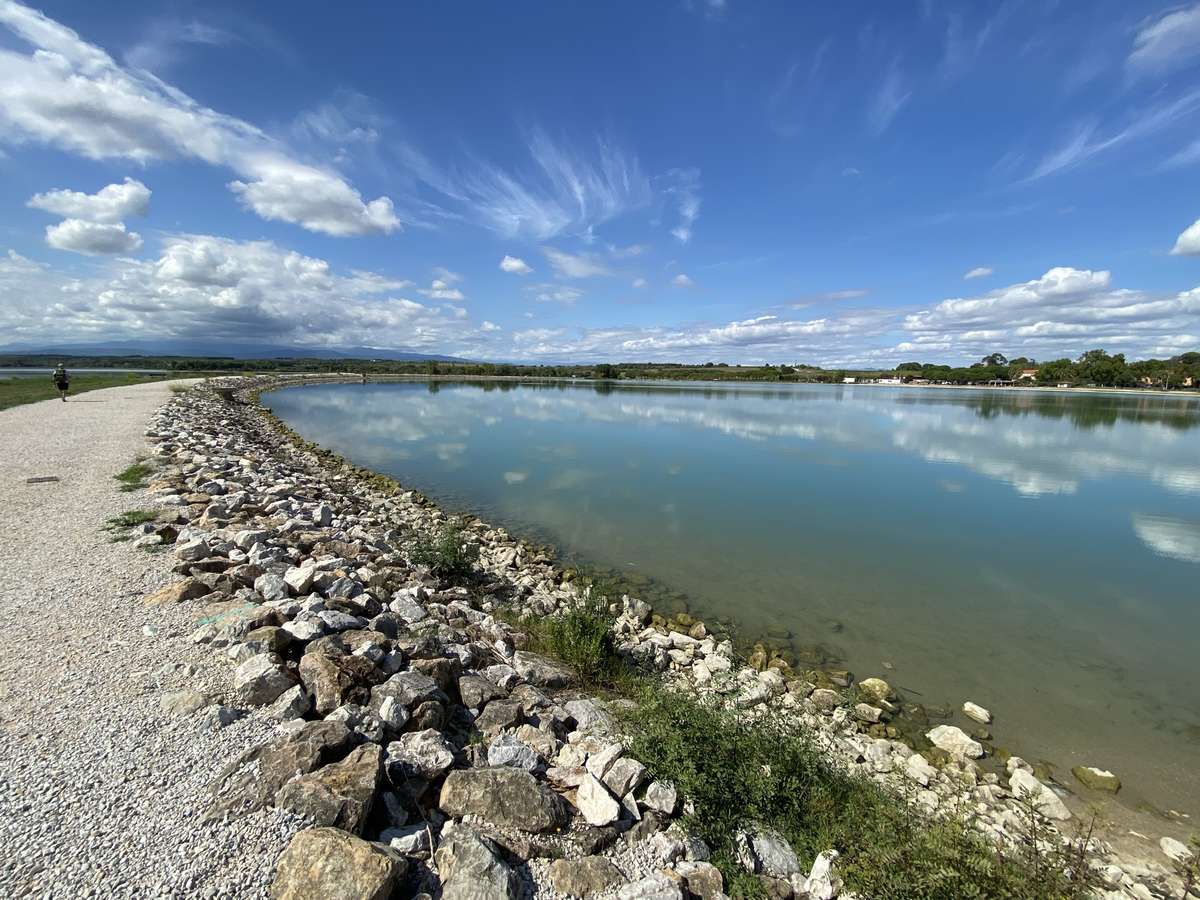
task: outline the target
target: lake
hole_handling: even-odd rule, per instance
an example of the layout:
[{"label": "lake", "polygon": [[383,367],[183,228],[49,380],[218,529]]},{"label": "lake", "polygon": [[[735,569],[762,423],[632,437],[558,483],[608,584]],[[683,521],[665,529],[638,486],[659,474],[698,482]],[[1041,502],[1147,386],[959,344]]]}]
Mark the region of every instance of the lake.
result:
[{"label": "lake", "polygon": [[1143,801],[1200,814],[1200,430],[1200,398],[1119,394],[857,386],[466,382],[311,385],[281,390],[263,400],[297,432],[443,503],[557,547],[566,559],[585,560],[687,595],[693,615],[732,619],[742,632],[786,641],[804,664],[845,665],[859,678],[881,675],[913,701],[959,706],[969,698],[993,711],[996,743],[1031,760],[1050,760],[1060,780],[1071,786],[1071,765],[1109,767],[1125,782],[1119,801],[1131,807]]}]

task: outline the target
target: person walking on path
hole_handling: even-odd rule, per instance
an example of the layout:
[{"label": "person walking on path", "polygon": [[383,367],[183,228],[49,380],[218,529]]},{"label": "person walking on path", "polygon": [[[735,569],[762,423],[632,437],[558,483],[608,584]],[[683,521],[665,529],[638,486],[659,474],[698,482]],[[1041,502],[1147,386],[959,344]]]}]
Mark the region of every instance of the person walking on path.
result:
[{"label": "person walking on path", "polygon": [[64,364],[59,363],[52,374],[52,378],[56,387],[60,393],[62,401],[66,403],[67,394],[69,389],[70,377],[65,368]]}]

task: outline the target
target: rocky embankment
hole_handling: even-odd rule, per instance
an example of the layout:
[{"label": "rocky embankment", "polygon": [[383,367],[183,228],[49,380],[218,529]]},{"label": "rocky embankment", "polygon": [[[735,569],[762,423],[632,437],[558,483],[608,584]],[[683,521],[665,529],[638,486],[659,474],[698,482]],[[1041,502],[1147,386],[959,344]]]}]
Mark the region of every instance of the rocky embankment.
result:
[{"label": "rocky embankment", "polygon": [[[217,730],[245,715],[277,723],[274,735],[232,762],[213,785],[209,817],[219,820],[273,807],[306,821],[279,860],[271,892],[277,898],[431,896],[474,898],[615,896],[621,898],[721,898],[725,885],[706,848],[683,824],[688,801],[624,751],[618,724],[605,704],[580,692],[569,668],[526,649],[525,636],[494,613],[552,615],[578,600],[572,581],[544,554],[481,522],[467,526],[480,551],[473,588],[446,585],[407,558],[413,539],[444,526],[447,516],[417,493],[400,491],[294,439],[255,401],[253,391],[277,383],[262,380],[213,382],[172,399],[146,429],[158,470],[148,493],[167,510],[159,521],[141,526],[143,546],[171,545],[179,579],[151,599],[188,607],[198,619],[192,641],[228,658],[230,677],[223,704],[183,692],[170,698]],[[711,696],[751,716],[778,714],[799,718],[846,768],[894,787],[932,815],[974,811],[978,827],[1000,842],[1020,840],[1021,797],[1030,797],[1054,820],[1071,817],[1061,800],[1021,759],[1009,758],[1004,776],[979,769],[980,743],[951,724],[929,730],[933,751],[917,752],[887,729],[896,696],[883,680],[821,685],[761,659],[748,666],[698,622],[674,626],[638,600],[625,597],[615,610],[619,650],[680,689]],[[843,898],[835,851],[821,854],[806,871],[781,836],[753,825],[739,838],[741,862],[778,897]],[[1179,897],[1179,884],[1163,865],[1124,863],[1095,841],[1092,852],[1111,897]]]}]

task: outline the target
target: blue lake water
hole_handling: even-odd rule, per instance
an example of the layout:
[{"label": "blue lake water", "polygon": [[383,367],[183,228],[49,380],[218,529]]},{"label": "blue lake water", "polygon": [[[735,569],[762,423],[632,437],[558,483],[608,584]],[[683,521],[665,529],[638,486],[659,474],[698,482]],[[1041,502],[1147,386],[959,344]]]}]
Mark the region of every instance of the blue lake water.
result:
[{"label": "blue lake water", "polygon": [[263,400],[300,434],[458,509],[556,545],[564,555],[651,578],[687,596],[693,615],[733,619],[744,632],[787,639],[802,659],[845,665],[859,677],[882,675],[913,699],[935,704],[974,700],[994,712],[996,743],[1030,759],[1047,759],[1067,785],[1073,764],[1109,767],[1125,781],[1121,803],[1150,802],[1200,815],[1200,476],[1200,398],[858,386],[434,382],[312,385],[275,392]]}]

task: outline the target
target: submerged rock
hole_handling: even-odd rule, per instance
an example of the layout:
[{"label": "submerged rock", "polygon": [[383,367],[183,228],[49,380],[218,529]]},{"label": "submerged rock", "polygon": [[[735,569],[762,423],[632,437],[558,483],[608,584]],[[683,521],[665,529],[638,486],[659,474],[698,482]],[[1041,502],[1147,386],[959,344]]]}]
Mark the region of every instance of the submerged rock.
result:
[{"label": "submerged rock", "polygon": [[1121,789],[1121,783],[1118,777],[1109,771],[1089,766],[1077,766],[1070,769],[1075,778],[1087,787],[1094,790],[1116,794]]},{"label": "submerged rock", "polygon": [[981,706],[970,701],[963,703],[962,710],[963,714],[975,721],[983,725],[991,724],[992,718],[991,712]]},{"label": "submerged rock", "polygon": [[982,745],[971,738],[958,727],[947,725],[940,725],[929,731],[926,736],[936,747],[945,751],[953,757],[976,759],[982,757],[984,753]]}]

